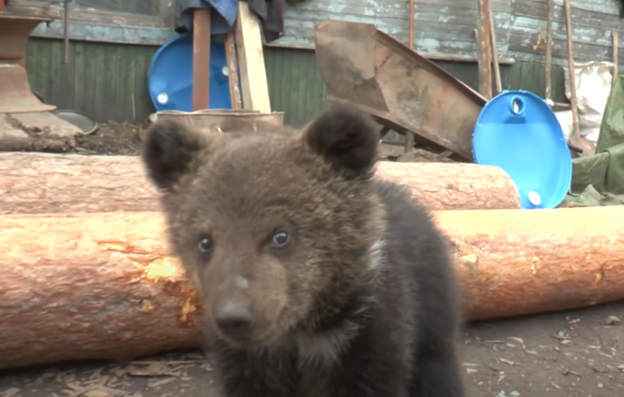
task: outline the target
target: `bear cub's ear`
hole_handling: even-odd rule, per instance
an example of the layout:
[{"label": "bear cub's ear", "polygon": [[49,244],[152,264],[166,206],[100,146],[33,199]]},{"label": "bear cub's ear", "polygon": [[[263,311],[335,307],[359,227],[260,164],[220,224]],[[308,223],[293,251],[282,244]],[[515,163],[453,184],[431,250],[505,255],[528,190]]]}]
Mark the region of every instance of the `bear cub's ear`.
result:
[{"label": "bear cub's ear", "polygon": [[320,115],[308,125],[304,133],[305,139],[311,149],[329,161],[335,168],[351,172],[358,176],[368,176],[377,160],[377,152],[380,136],[371,117],[364,113],[346,106],[334,106]]},{"label": "bear cub's ear", "polygon": [[187,170],[193,159],[207,144],[199,132],[191,130],[179,122],[171,120],[156,121],[148,130],[142,151],[142,161],[149,177],[154,185],[161,189],[170,189]]}]

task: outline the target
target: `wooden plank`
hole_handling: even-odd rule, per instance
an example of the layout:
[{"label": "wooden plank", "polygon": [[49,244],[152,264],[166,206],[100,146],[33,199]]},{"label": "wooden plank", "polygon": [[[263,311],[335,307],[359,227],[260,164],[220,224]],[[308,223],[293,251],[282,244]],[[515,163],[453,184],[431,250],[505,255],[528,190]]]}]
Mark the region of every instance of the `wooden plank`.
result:
[{"label": "wooden plank", "polygon": [[612,47],[613,57],[613,66],[612,77],[612,81],[614,84],[619,74],[618,69],[618,52],[619,38],[619,34],[617,31],[613,32],[612,31],[613,43]]},{"label": "wooden plank", "polygon": [[[571,8],[571,17],[574,22],[573,42],[575,43],[575,59],[585,61],[596,60],[601,61],[611,61],[611,31],[622,31],[623,26],[618,16],[618,7],[616,3],[603,0],[592,0],[580,3],[576,1]],[[538,29],[545,30],[548,11],[548,3],[543,0],[513,1],[513,12],[509,40],[509,55],[521,60],[541,61],[540,57],[543,47],[533,48],[537,41]],[[553,7],[553,64],[564,65],[566,61],[566,37],[564,5],[563,0],[557,0]]]},{"label": "wooden plank", "polygon": [[545,97],[546,101],[551,100],[552,85],[551,81],[552,67],[552,39],[553,34],[552,27],[554,7],[554,0],[546,0],[548,4],[547,11],[547,27],[545,48]]},{"label": "wooden plank", "polygon": [[573,46],[572,31],[573,28],[571,14],[571,7],[570,0],[564,0],[565,4],[567,33],[567,51],[568,69],[570,93],[570,100],[573,118],[573,130],[572,134],[568,139],[568,145],[573,148],[583,153],[580,140],[581,139],[576,90],[576,78],[575,74]]},{"label": "wooden plank", "polygon": [[258,17],[252,13],[247,2],[240,1],[238,7],[238,13],[235,36],[241,80],[243,108],[257,110],[264,113],[270,113],[271,109],[265,65],[260,24]]},{"label": "wooden plank", "polygon": [[[354,21],[375,24],[378,28],[396,38],[407,46],[409,42],[409,19],[406,0],[373,0],[366,2],[359,0],[344,0],[340,2],[329,0],[305,1],[295,7],[287,7],[285,11],[285,23],[286,35],[277,41],[269,43],[270,46],[292,46],[313,49],[315,23],[330,19]],[[417,0],[418,4],[415,8],[414,23],[417,28],[414,34],[414,46],[421,54],[451,55],[469,57],[474,61],[475,57],[476,45],[472,39],[472,31],[477,13],[476,2],[451,0]],[[491,8],[498,14],[495,20],[497,31],[500,35],[498,44],[502,54],[506,53],[511,7],[510,0],[492,0]]]},{"label": "wooden plank", "polygon": [[104,97],[104,106],[107,114],[114,115],[115,105],[119,99],[117,91],[117,75],[115,65],[118,61],[116,51],[117,46],[107,45],[104,47],[106,62],[104,72],[105,79],[103,83]]},{"label": "wooden plank", "polygon": [[234,33],[231,31],[226,35],[225,42],[226,60],[227,64],[229,88],[231,100],[231,105],[233,110],[237,110],[242,109],[242,105],[239,81],[239,70],[234,37]]},{"label": "wooden plank", "polygon": [[493,19],[492,11],[490,7],[488,1],[488,7],[487,14],[489,20],[490,38],[490,44],[492,51],[492,65],[493,67],[496,86],[496,95],[500,94],[502,90],[502,85],[500,72],[498,51],[496,37],[496,30]]},{"label": "wooden plank", "polygon": [[[101,123],[109,120],[124,121],[141,121],[154,111],[147,85],[147,75],[153,55],[157,49],[149,46],[115,45],[103,43],[89,43],[70,40],[70,54],[72,58],[69,64],[62,65],[62,40],[30,39],[27,60],[28,71],[31,88],[44,97],[46,101],[59,107],[75,109],[86,113]],[[111,80],[116,88],[112,89]]]},{"label": "wooden plank", "polygon": [[211,21],[211,9],[194,9],[193,16],[193,111],[209,109],[210,59]]},{"label": "wooden plank", "polygon": [[[80,42],[70,42],[70,48],[73,48],[73,57],[72,62],[74,65],[74,71],[72,88],[74,92],[74,99],[73,108],[83,112],[87,112],[87,98],[91,96],[85,86],[85,76],[86,72],[85,68],[86,64],[85,51],[87,44]],[[127,69],[126,73],[130,73],[133,71]]]},{"label": "wooden plank", "polygon": [[[125,110],[124,119],[133,122],[143,121],[138,118],[137,98],[135,94],[135,83],[138,77],[141,76],[141,80],[145,80],[142,75],[137,75],[137,57],[130,52],[126,52],[125,60],[126,72],[126,76],[127,78],[126,83],[128,99],[130,105]],[[127,46],[127,49],[134,49],[133,46]]]},{"label": "wooden plank", "polygon": [[105,78],[108,67],[108,51],[109,45],[101,45],[103,46],[94,47],[91,52],[93,55],[94,60],[92,69],[87,69],[90,72],[87,78],[93,85],[94,89],[91,91],[94,95],[94,99],[91,116],[100,121],[107,121],[108,109],[109,104],[106,98],[106,82]]},{"label": "wooden plank", "polygon": [[415,0],[409,0],[409,35],[408,44],[409,48],[413,50],[414,48],[414,21],[415,3],[414,5]]}]

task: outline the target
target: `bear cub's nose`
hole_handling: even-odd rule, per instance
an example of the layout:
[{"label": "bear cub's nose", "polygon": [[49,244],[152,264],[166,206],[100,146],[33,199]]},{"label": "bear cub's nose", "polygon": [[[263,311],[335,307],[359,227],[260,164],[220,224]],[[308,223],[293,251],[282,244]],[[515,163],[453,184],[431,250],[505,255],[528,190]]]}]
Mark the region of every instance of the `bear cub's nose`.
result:
[{"label": "bear cub's nose", "polygon": [[216,323],[223,333],[234,337],[241,336],[250,331],[252,322],[252,312],[249,307],[240,305],[227,305],[219,308],[216,312],[215,321]]}]

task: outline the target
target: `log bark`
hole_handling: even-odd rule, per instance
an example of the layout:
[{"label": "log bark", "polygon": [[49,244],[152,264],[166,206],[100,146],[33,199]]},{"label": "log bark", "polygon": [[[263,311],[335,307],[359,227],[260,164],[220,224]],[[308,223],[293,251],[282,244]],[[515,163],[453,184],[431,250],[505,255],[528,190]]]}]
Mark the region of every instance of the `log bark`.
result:
[{"label": "log bark", "polygon": [[[59,155],[39,153],[0,153],[0,214],[20,213],[25,214],[48,213],[137,211],[160,211],[157,192],[146,178],[139,158],[126,156],[101,156]],[[404,185],[410,189],[414,197],[432,210],[467,209],[520,209],[518,192],[513,182],[504,171],[497,167],[461,163],[439,164],[380,162],[376,172],[378,177]]]},{"label": "log bark", "polygon": [[167,256],[163,236],[163,220],[160,213],[84,214],[80,216],[69,214],[0,216],[0,268],[3,273],[0,283],[0,368],[82,359],[123,359],[163,351],[192,348],[200,346],[199,317],[200,309],[194,290],[175,260]]},{"label": "log bark", "polygon": [[474,321],[589,307],[597,304],[624,299],[624,233],[620,223],[624,216],[624,206],[613,207],[573,208],[548,210],[440,211],[435,213],[438,223],[450,239],[456,261],[464,302],[466,320]]},{"label": "log bark", "polygon": [[[0,369],[12,367],[80,359],[125,359],[166,351],[201,346],[200,316],[203,311],[194,290],[175,259],[168,256],[163,236],[164,226],[162,214],[158,212],[19,215],[0,215],[0,337]],[[433,213],[436,220],[449,237],[455,257],[467,320],[480,320],[584,307],[624,298],[624,232],[621,227],[624,211],[623,207],[600,207],[549,210],[443,211]]]}]

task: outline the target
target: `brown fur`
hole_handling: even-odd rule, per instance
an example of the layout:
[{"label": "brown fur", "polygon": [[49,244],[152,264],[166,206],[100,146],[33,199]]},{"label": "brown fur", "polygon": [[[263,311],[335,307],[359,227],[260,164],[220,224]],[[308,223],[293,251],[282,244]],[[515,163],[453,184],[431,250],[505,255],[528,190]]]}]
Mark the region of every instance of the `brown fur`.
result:
[{"label": "brown fur", "polygon": [[[379,137],[370,119],[350,109],[337,107],[323,114],[299,132],[287,129],[263,133],[203,135],[170,121],[156,123],[149,132],[142,157],[153,183],[165,191],[163,201],[172,247],[196,282],[205,305],[207,325],[217,355],[226,397],[262,396],[370,396],[399,397],[413,391],[424,397],[461,395],[453,344],[456,326],[455,290],[444,242],[423,210],[411,204],[408,196],[394,186],[371,181]],[[224,322],[222,313],[244,313],[239,322]],[[410,265],[419,253],[428,256],[419,264]],[[426,327],[440,325],[439,338]],[[280,233],[288,233],[287,243],[280,245]],[[416,225],[401,224],[401,218],[412,219]],[[432,356],[431,364],[418,358]]]}]

